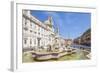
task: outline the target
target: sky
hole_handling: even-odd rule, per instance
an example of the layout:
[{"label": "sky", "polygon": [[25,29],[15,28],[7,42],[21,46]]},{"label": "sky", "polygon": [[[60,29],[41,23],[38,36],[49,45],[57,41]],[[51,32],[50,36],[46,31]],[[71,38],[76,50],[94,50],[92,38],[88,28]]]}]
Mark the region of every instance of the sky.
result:
[{"label": "sky", "polygon": [[58,26],[59,28],[59,33],[61,37],[68,39],[74,39],[82,35],[85,31],[91,27],[91,13],[76,12],[62,12],[48,11],[40,11],[32,10],[31,13],[32,15],[36,17],[36,18],[42,22],[43,22],[48,19],[49,16],[52,16],[53,22],[53,27],[54,27]]}]

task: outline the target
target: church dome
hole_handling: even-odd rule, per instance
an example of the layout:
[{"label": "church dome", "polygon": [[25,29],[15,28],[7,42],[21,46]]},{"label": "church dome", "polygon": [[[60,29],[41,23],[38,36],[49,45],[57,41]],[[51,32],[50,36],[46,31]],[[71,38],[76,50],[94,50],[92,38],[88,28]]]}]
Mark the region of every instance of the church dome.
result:
[{"label": "church dome", "polygon": [[50,15],[47,20],[44,21],[44,24],[49,25],[47,26],[52,27],[53,24],[51,23],[53,23],[52,18]]}]

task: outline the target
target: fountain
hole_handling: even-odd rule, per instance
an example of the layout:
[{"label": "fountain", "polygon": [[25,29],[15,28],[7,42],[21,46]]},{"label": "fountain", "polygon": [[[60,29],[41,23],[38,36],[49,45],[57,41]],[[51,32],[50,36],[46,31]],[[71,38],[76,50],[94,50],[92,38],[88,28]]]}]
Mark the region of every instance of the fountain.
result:
[{"label": "fountain", "polygon": [[47,51],[49,50],[36,51],[34,51],[32,52],[32,56],[34,59],[39,61],[53,59],[58,59],[63,56],[68,55],[69,55],[76,52],[75,49],[67,49],[67,47],[65,51],[65,49],[60,49],[63,47],[59,48],[56,48],[52,50]]}]

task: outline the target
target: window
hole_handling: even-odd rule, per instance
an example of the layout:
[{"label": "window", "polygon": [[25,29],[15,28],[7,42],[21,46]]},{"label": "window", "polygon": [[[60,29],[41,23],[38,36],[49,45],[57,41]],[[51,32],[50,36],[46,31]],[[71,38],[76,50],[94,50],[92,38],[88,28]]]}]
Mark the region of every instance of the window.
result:
[{"label": "window", "polygon": [[42,33],[44,33],[44,29],[42,27]]},{"label": "window", "polygon": [[51,41],[51,38],[49,36],[49,41]]},{"label": "window", "polygon": [[40,31],[40,27],[38,25],[38,31]]},{"label": "window", "polygon": [[37,25],[34,26],[35,30],[37,30]]},{"label": "window", "polygon": [[27,31],[29,29],[26,27],[24,27],[24,30]]},{"label": "window", "polygon": [[34,44],[36,44],[36,39],[34,39]]},{"label": "window", "polygon": [[30,44],[32,44],[32,39],[30,39]]},{"label": "window", "polygon": [[24,44],[27,44],[27,38],[24,38]]},{"label": "window", "polygon": [[31,26],[33,30],[35,27],[35,23],[31,22]]},{"label": "window", "polygon": [[31,28],[32,26],[32,21],[30,24]]},{"label": "window", "polygon": [[27,25],[27,19],[25,19],[25,25]]},{"label": "window", "polygon": [[34,32],[35,34],[37,33],[35,32]]},{"label": "window", "polygon": [[32,30],[29,31],[32,33]]},{"label": "window", "polygon": [[26,26],[29,20],[27,19],[25,19],[25,24]]},{"label": "window", "polygon": [[25,18],[23,16],[23,26],[25,23]]}]

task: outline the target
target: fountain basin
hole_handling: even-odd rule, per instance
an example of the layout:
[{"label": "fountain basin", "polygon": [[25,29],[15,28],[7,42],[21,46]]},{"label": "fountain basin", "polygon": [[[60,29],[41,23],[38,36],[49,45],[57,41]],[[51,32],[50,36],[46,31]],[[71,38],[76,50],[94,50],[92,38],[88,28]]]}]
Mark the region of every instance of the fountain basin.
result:
[{"label": "fountain basin", "polygon": [[62,51],[64,52],[53,52],[47,53],[49,52],[45,53],[47,52],[43,53],[36,52],[38,53],[34,52],[36,53],[32,53],[32,57],[36,60],[46,60],[53,59],[57,59],[63,56],[68,54],[68,52],[66,51]]}]

